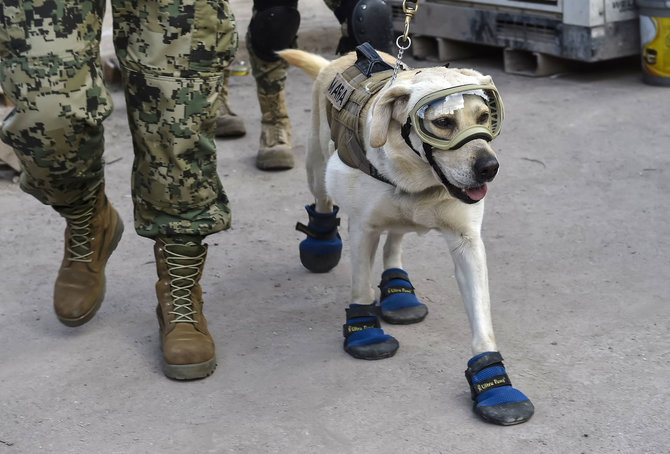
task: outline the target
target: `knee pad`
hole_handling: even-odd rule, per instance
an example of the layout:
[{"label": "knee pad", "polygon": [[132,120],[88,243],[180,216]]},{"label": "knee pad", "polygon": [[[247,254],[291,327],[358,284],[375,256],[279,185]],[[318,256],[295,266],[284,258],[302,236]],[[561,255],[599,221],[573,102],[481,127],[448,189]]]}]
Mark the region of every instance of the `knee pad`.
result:
[{"label": "knee pad", "polygon": [[261,59],[267,61],[276,61],[280,59],[275,52],[292,46],[297,34],[300,22],[300,16],[297,6],[297,0],[254,0],[254,7],[256,11],[249,25],[250,43],[255,54]]},{"label": "knee pad", "polygon": [[356,46],[366,42],[370,43],[375,49],[390,53],[393,45],[393,28],[391,7],[382,0],[344,0],[334,12],[340,23],[347,23],[348,39],[343,37],[336,51],[341,54],[354,50]]}]

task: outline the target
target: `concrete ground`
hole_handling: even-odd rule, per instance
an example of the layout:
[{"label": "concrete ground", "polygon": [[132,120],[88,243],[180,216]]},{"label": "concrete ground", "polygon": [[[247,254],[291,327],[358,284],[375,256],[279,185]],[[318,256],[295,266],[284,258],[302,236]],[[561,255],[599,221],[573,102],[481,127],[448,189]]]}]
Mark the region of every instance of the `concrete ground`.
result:
[{"label": "concrete ground", "polygon": [[[506,118],[502,135],[493,143],[502,162],[500,174],[489,188],[483,233],[487,248],[495,330],[513,383],[533,400],[537,414],[526,424],[507,428],[485,424],[472,413],[468,387],[463,372],[470,354],[470,334],[446,246],[437,234],[407,236],[405,265],[421,299],[429,305],[430,316],[419,325],[385,327],[402,345],[395,358],[374,362],[354,360],[342,351],[341,327],[349,293],[349,251],[345,227],[343,260],[330,274],[310,274],[299,263],[296,246],[304,236],[294,230],[295,221],[307,221],[303,206],[311,201],[303,169],[310,112],[310,80],[293,68],[286,88],[297,161],[296,169],[268,174],[254,168],[260,117],[251,76],[231,80],[231,103],[247,123],[247,137],[218,141],[220,174],[233,206],[234,224],[230,230],[208,237],[210,248],[204,276],[205,310],[217,347],[219,366],[211,378],[187,383],[169,380],[161,373],[155,306],[152,242],[134,235],[129,181],[132,153],[121,90],[113,91],[116,110],[106,122],[108,195],[126,222],[126,233],[107,268],[107,298],[95,319],[76,330],[59,324],[52,311],[52,288],[62,253],[63,220],[6,179],[0,181],[0,276],[0,453],[447,453],[670,453],[668,373],[670,369],[669,240],[670,176],[667,169],[670,138],[667,125],[669,89],[643,85],[637,63],[626,60],[547,78],[528,78],[503,73],[500,53],[452,63],[492,74],[505,102]],[[304,1],[301,47],[332,55],[339,27],[319,1]],[[249,18],[248,5],[240,0],[233,3],[244,32]],[[410,65],[433,65],[408,59]]]}]

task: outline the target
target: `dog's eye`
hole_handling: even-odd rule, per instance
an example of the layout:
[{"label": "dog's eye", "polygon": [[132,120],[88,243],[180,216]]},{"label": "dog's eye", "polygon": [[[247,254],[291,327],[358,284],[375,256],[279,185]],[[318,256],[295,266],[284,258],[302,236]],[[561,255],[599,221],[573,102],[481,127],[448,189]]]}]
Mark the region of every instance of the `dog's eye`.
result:
[{"label": "dog's eye", "polygon": [[440,129],[451,130],[455,129],[456,123],[452,118],[446,117],[441,117],[434,120],[432,120],[432,124],[437,128]]},{"label": "dog's eye", "polygon": [[490,117],[488,112],[481,113],[477,120],[477,123],[481,125],[485,124],[489,121],[489,117]]}]

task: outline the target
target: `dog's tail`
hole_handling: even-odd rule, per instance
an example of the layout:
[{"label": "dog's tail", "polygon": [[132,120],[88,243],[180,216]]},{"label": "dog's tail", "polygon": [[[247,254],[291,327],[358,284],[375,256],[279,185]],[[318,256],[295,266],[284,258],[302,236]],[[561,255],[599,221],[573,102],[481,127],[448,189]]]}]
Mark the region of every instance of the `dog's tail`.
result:
[{"label": "dog's tail", "polygon": [[330,63],[330,61],[318,55],[295,49],[287,49],[276,52],[290,64],[299,68],[312,78],[315,79],[323,67],[324,67]]}]

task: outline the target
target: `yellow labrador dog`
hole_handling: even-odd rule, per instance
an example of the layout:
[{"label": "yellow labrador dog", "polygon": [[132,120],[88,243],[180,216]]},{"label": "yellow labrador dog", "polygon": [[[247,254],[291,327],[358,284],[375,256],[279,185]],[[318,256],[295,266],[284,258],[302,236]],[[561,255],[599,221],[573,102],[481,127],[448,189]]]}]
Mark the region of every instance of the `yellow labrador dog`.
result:
[{"label": "yellow labrador dog", "polygon": [[[298,50],[279,51],[280,56],[314,78],[312,121],[306,159],[308,182],[316,203],[308,206],[309,224],[297,227],[309,236],[300,245],[301,261],[311,271],[324,272],[336,265],[340,257],[341,241],[337,232],[339,208],[348,215],[352,273],[351,304],[346,310],[344,350],[352,356],[363,359],[379,359],[391,356],[399,349],[397,340],[382,330],[380,319],[389,323],[419,323],[428,313],[426,306],[418,301],[408,275],[403,269],[401,241],[405,233],[438,230],[443,234],[454,262],[458,284],[471,325],[473,357],[469,360],[466,375],[471,389],[475,412],[487,421],[504,425],[526,422],[534,412],[533,405],[523,393],[512,387],[497,347],[492,327],[485,251],[480,232],[488,183],[496,176],[499,163],[489,143],[499,133],[503,115],[502,104],[491,78],[473,70],[441,67],[413,69],[402,68],[392,81],[394,58],[365,46],[331,62],[319,56]],[[380,235],[386,231],[387,235],[383,248],[383,272],[377,302],[370,274]]]}]

